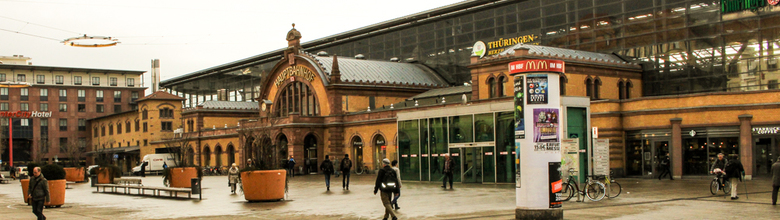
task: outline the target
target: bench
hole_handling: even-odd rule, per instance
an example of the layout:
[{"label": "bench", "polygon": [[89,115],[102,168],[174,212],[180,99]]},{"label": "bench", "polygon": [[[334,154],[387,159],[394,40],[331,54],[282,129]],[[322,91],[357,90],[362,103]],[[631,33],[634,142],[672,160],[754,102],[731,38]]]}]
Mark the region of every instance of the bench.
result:
[{"label": "bench", "polygon": [[132,193],[132,190],[136,190],[137,195],[148,195],[145,191],[151,191],[153,196],[163,196],[160,192],[168,192],[169,196],[179,198],[178,193],[186,193],[188,196],[188,198],[192,198],[192,190],[189,188],[158,187],[145,186],[139,185],[133,185],[111,184],[95,184],[96,192],[100,192],[101,187],[104,193],[108,192],[105,188],[109,188],[111,193],[118,193],[119,189],[123,189],[122,194],[126,194],[128,195]]},{"label": "bench", "polygon": [[114,184],[122,184],[126,185],[133,184],[137,185],[142,186],[142,179],[138,178],[115,178],[114,180]]}]

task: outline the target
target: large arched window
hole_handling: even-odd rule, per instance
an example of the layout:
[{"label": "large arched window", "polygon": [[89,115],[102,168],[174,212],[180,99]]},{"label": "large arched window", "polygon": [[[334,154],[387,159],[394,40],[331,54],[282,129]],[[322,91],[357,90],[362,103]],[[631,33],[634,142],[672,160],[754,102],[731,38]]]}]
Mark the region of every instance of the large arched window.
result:
[{"label": "large arched window", "polygon": [[489,93],[488,91],[489,97],[489,98],[493,98],[496,97],[496,82],[495,78],[491,77],[487,80],[488,87]]},{"label": "large arched window", "polygon": [[205,146],[203,152],[203,164],[201,165],[207,166],[211,166],[211,151],[209,147],[207,146]]},{"label": "large arched window", "polygon": [[497,92],[497,97],[503,97],[505,96],[504,85],[506,83],[507,79],[505,76],[500,76],[499,78],[498,76],[497,89],[496,94]]},{"label": "large arched window", "polygon": [[304,83],[295,81],[289,84],[284,88],[280,90],[280,95],[278,101],[277,109],[280,116],[286,116],[292,113],[298,113],[302,116],[314,116],[319,115],[319,109],[316,97],[312,90]]}]

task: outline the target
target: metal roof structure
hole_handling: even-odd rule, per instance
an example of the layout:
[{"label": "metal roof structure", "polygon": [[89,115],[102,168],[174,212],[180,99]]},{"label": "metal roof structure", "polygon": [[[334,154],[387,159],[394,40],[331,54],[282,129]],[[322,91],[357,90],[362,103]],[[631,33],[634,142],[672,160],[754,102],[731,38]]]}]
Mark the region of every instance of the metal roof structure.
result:
[{"label": "metal roof structure", "polygon": [[[367,60],[341,57],[337,57],[342,82],[382,84],[397,84],[438,87],[450,85],[445,80],[432,70],[421,64],[405,63],[385,61]],[[313,57],[320,65],[325,72],[329,75],[333,69],[333,59],[330,57]]]},{"label": "metal roof structure", "polygon": [[[367,26],[336,34],[302,43],[301,47],[306,50],[314,50],[354,40],[368,37],[406,27],[424,22],[430,22],[488,7],[496,7],[513,2],[513,0],[469,0],[456,3],[409,15]],[[278,61],[286,47],[279,49],[231,62],[193,72],[168,79],[161,82],[159,87],[168,88],[176,84],[182,83],[199,78],[206,75],[222,73],[250,67],[256,65],[267,62]]]},{"label": "metal roof structure", "polygon": [[582,60],[587,60],[618,64],[630,64],[616,55],[612,54],[600,53],[578,50],[568,49],[555,47],[524,44],[517,44],[507,48],[498,54],[496,55],[492,55],[489,57],[497,57],[501,56],[514,55],[516,49],[523,48],[529,48],[529,55],[534,55],[559,57]]},{"label": "metal roof structure", "polygon": [[225,101],[216,101],[212,100],[210,101],[206,101],[199,104],[198,103],[198,107],[203,107],[204,109],[237,110],[259,110],[259,102],[247,102]]}]

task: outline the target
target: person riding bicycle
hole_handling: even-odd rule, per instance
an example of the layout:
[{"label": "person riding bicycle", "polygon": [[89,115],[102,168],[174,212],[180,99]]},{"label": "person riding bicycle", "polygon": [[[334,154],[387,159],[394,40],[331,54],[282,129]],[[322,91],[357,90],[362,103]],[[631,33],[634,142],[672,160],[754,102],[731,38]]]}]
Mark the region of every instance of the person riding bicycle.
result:
[{"label": "person riding bicycle", "polygon": [[728,160],[724,158],[724,154],[720,152],[717,156],[718,158],[713,164],[710,170],[711,175],[712,174],[716,174],[719,183],[723,188],[725,179],[724,177],[726,173],[725,171],[727,164],[728,166]]}]

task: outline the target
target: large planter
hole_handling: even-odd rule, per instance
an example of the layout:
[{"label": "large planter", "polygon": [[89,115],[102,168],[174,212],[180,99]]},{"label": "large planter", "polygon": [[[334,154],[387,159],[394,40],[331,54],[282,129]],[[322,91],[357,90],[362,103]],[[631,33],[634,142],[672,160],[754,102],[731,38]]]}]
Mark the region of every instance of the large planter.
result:
[{"label": "large planter", "polygon": [[98,184],[113,184],[113,175],[110,168],[106,168],[100,167],[102,168],[98,168]]},{"label": "large planter", "polygon": [[[60,206],[64,204],[66,187],[66,180],[48,180],[49,189],[50,193],[50,202],[43,205],[47,206]],[[24,202],[29,204],[27,197],[28,193],[29,179],[22,179],[21,182]]]},{"label": "large planter", "polygon": [[244,196],[247,201],[272,201],[284,199],[286,176],[286,170],[280,169],[282,170],[266,170],[250,171],[240,172]]},{"label": "large planter", "polygon": [[29,183],[29,179],[21,179],[21,183],[23,195],[23,198],[24,202],[29,204],[27,196],[28,195]]},{"label": "large planter", "polygon": [[174,187],[189,188],[191,187],[191,178],[198,178],[197,168],[193,167],[178,167],[176,168],[171,168],[170,171],[171,180],[170,181],[170,187]]},{"label": "large planter", "polygon": [[85,179],[84,174],[85,176],[85,171],[83,167],[77,167],[79,168],[73,167],[67,167],[69,168],[64,168],[64,169],[66,173],[66,180],[72,182],[83,182]]}]

